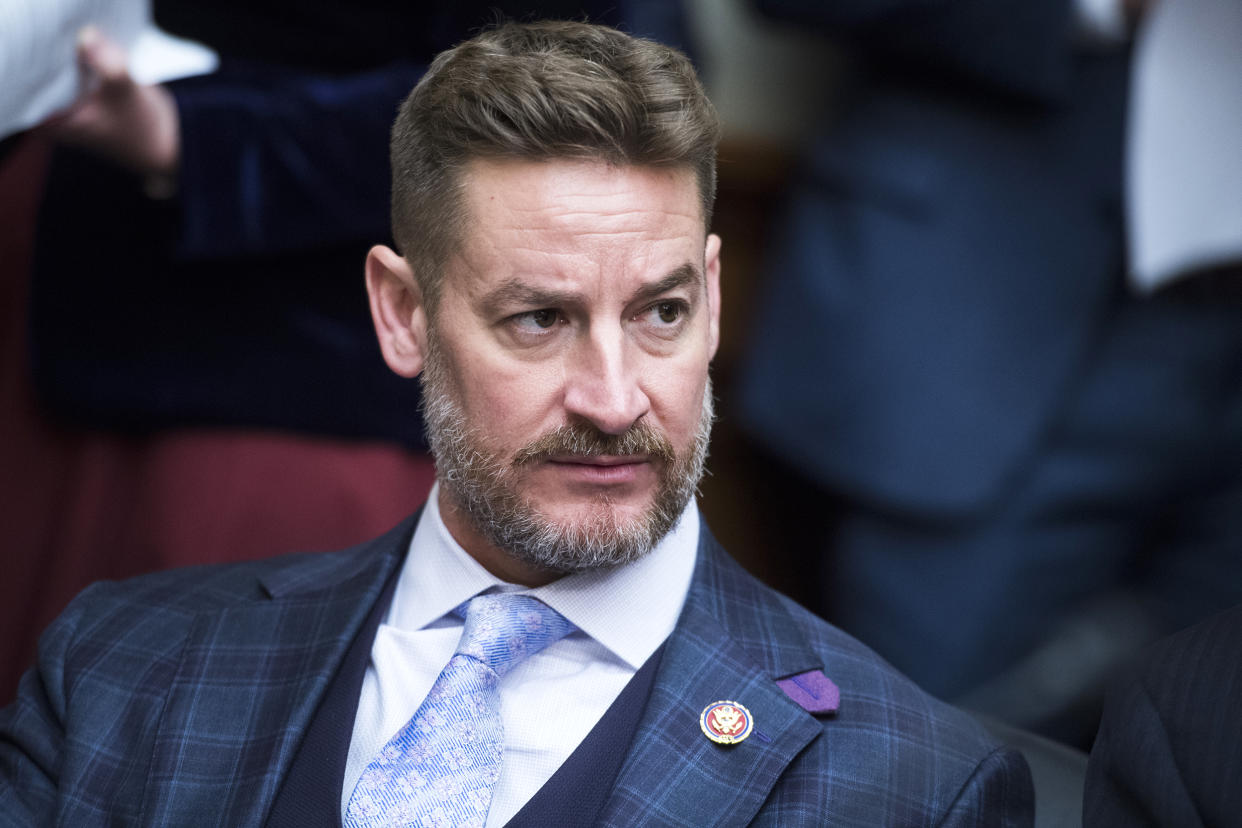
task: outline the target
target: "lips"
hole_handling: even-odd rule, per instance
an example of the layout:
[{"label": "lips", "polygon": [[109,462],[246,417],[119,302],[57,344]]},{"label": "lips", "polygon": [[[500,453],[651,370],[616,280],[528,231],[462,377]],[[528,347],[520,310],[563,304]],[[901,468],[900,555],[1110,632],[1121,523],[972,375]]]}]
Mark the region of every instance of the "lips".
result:
[{"label": "lips", "polygon": [[590,456],[576,455],[561,455],[548,458],[547,465],[571,479],[582,483],[595,485],[630,484],[637,482],[650,463],[650,457],[639,455],[616,456],[612,455]]},{"label": "lips", "polygon": [[645,463],[649,461],[649,457],[641,455],[619,456],[597,455],[559,455],[548,458],[548,462],[560,464],[611,467]]}]

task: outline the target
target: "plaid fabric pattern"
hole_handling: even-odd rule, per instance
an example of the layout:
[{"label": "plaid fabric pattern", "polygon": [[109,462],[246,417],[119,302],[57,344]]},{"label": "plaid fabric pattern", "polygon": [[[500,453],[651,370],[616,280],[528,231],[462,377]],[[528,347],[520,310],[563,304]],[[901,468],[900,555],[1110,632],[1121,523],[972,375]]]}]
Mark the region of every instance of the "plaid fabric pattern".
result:
[{"label": "plaid fabric pattern", "polygon": [[[91,588],[76,600],[43,638],[38,668],[25,676],[18,701],[0,713],[0,826],[261,825],[303,732],[342,656],[407,545],[414,518],[384,537],[347,552],[174,572]],[[650,698],[600,822],[609,826],[826,825],[853,826],[1020,826],[1032,824],[1031,778],[1019,754],[996,747],[974,720],[926,695],[862,645],[760,584],[729,559],[704,528],[694,578],[678,626],[668,641]],[[776,685],[775,678],[820,668],[842,689],[839,713],[818,718],[797,707]],[[755,732],[740,745],[711,743],[698,728],[702,708],[722,698],[737,701],[752,711]]]},{"label": "plaid fabric pattern", "polygon": [[245,826],[261,824],[327,683],[403,551],[413,527],[413,517],[382,538],[344,552],[284,557],[239,565],[188,568],[87,588],[42,636],[38,665],[24,676],[16,702],[0,712],[0,826]]},{"label": "plaid fabric pattern", "polygon": [[[1033,824],[1033,794],[1027,764],[1017,752],[996,747],[978,723],[961,712],[929,697],[866,647],[755,580],[731,560],[704,529],[693,585],[677,627],[668,641],[659,677],[601,823],[612,826],[798,825],[831,826],[1024,826]],[[777,686],[773,679],[820,668],[841,688],[841,708],[835,716],[815,717],[800,709]],[[738,700],[752,712],[755,731],[744,743],[728,746],[711,743],[699,730],[697,719],[704,706],[718,699]]]}]

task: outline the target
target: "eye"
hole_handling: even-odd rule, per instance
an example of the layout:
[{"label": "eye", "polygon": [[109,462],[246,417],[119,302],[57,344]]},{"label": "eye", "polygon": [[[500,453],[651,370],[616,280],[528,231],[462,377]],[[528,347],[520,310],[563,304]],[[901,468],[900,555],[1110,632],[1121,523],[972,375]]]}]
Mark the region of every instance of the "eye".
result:
[{"label": "eye", "polygon": [[662,299],[649,305],[634,318],[648,334],[660,340],[674,341],[684,333],[691,314],[691,306],[686,300],[680,298]]},{"label": "eye", "polygon": [[564,320],[562,313],[556,309],[548,308],[518,313],[508,318],[507,322],[517,333],[528,336],[542,335]]},{"label": "eye", "polygon": [[665,299],[657,302],[647,308],[640,317],[644,317],[647,324],[657,327],[671,328],[679,325],[685,321],[689,311],[688,303],[680,299]]},{"label": "eye", "polygon": [[526,314],[533,323],[540,328],[546,329],[552,327],[556,322],[558,318],[557,311],[550,309],[540,309]]},{"label": "eye", "polygon": [[660,321],[666,324],[673,324],[680,318],[684,311],[684,307],[681,302],[671,301],[663,301],[654,306],[654,310]]}]

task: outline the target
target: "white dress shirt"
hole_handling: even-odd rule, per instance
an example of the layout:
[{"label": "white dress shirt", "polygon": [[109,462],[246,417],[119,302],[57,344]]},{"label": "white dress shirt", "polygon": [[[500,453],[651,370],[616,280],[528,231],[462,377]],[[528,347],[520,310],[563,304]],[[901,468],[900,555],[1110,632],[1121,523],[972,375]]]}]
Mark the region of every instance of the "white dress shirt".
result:
[{"label": "white dress shirt", "polygon": [[505,583],[486,571],[452,538],[438,510],[439,484],[433,489],[416,529],[385,620],[378,629],[362,687],[345,772],[341,804],[343,814],[359,777],[376,754],[414,714],[456,649],[464,623],[451,610],[482,591],[512,591],[540,598],[579,629],[515,666],[501,681],[499,688],[505,736],[504,759],[486,824],[495,827],[508,821],[549,779],[597,723],[628,682],[673,630],[687,593],[697,553],[700,517],[692,501],[675,527],[646,557],[613,570],[573,574],[536,589]]}]

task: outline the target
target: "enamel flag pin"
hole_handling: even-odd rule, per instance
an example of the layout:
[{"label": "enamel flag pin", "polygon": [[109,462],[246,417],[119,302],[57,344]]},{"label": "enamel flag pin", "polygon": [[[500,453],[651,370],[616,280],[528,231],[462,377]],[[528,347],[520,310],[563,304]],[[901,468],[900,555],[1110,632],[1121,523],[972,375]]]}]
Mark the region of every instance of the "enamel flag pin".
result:
[{"label": "enamel flag pin", "polygon": [[727,745],[739,743],[747,738],[753,730],[753,719],[748,709],[735,701],[721,700],[707,706],[700,715],[700,726],[704,734],[714,742]]}]

